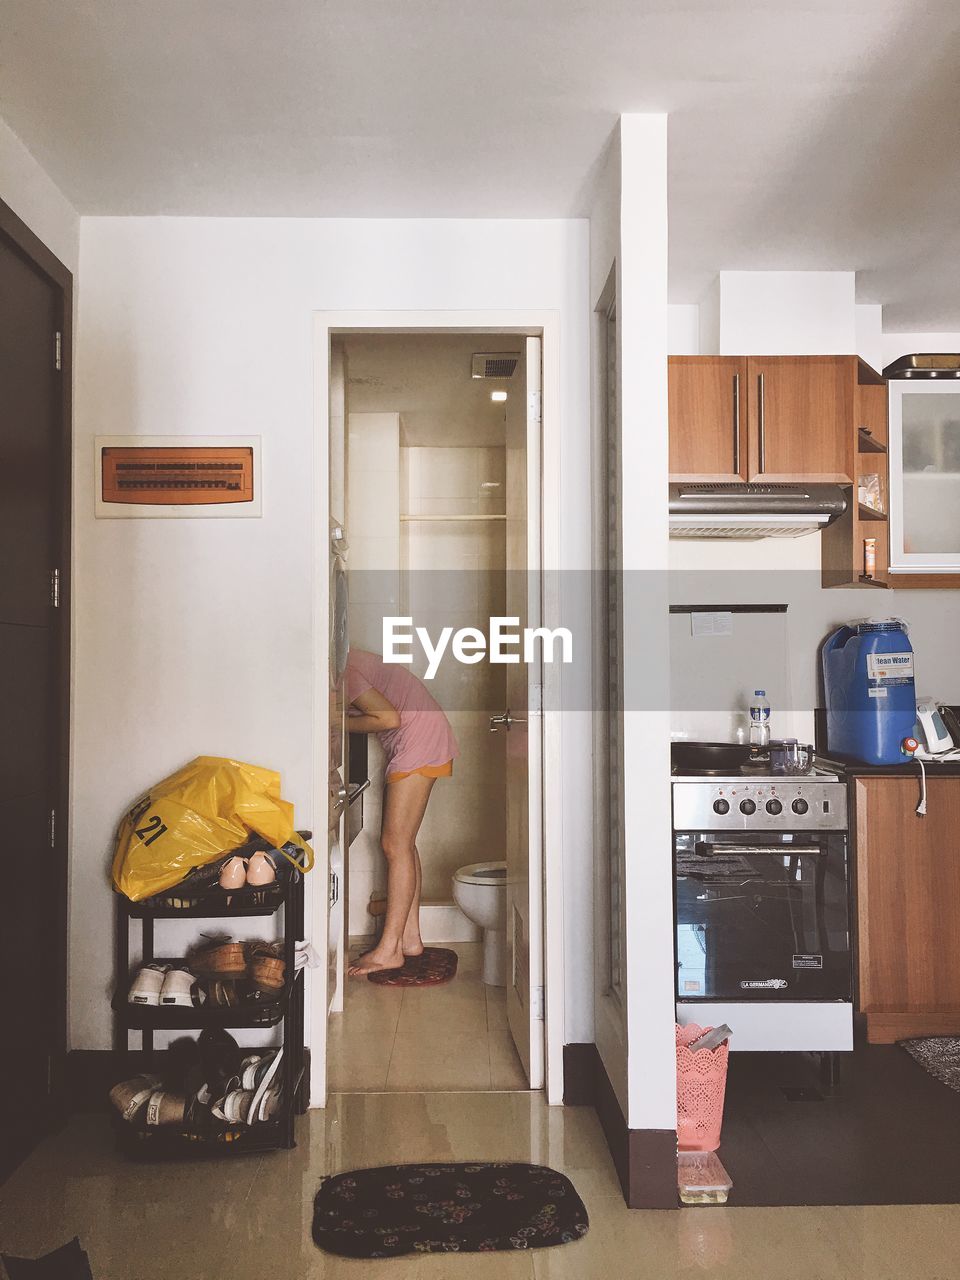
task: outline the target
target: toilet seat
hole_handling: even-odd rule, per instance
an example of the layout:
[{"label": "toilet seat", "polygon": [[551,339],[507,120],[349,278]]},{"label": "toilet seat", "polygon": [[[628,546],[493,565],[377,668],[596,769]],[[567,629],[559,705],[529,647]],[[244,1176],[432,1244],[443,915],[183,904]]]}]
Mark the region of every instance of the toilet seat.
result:
[{"label": "toilet seat", "polygon": [[458,869],[454,874],[454,879],[460,883],[496,887],[498,882],[505,885],[507,869],[505,860],[495,862],[481,862],[467,865]]}]

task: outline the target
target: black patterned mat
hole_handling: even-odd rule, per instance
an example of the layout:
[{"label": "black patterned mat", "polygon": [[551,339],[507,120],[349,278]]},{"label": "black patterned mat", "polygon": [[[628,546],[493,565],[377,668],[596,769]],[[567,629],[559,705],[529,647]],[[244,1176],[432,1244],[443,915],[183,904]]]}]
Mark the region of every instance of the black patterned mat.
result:
[{"label": "black patterned mat", "polygon": [[368,981],[379,985],[403,986],[432,986],[445,984],[455,977],[458,965],[458,954],[451,949],[427,946],[419,956],[407,956],[401,969],[380,971],[368,974]]},{"label": "black patterned mat", "polygon": [[404,1164],[352,1171],[325,1178],[314,1205],[313,1238],[318,1247],[330,1253],[353,1258],[385,1258],[417,1253],[476,1252],[543,1248],[573,1242],[584,1236],[589,1227],[586,1209],[569,1179],[548,1167],[517,1163]]},{"label": "black patterned mat", "polygon": [[945,1037],[924,1037],[905,1039],[898,1042],[928,1073],[940,1082],[955,1091],[960,1093],[960,1036],[947,1036]]}]

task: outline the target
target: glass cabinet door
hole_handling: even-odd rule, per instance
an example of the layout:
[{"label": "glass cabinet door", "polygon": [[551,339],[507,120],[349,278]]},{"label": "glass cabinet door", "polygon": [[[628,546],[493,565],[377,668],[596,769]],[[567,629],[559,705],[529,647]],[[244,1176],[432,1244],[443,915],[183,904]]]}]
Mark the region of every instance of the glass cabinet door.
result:
[{"label": "glass cabinet door", "polygon": [[902,380],[889,382],[889,428],[891,569],[905,571],[956,570],[960,575],[960,382],[947,382]]}]

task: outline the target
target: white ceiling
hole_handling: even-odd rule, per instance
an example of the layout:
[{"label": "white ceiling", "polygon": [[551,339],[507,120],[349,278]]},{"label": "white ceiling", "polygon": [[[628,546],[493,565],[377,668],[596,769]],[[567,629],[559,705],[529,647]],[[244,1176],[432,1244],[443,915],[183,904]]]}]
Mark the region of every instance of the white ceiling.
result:
[{"label": "white ceiling", "polygon": [[400,412],[402,446],[502,447],[505,443],[505,404],[491,401],[491,390],[502,390],[513,396],[522,396],[523,362],[510,379],[474,380],[471,376],[472,353],[513,352],[522,356],[522,339],[512,336],[448,334],[365,334],[343,338],[347,356],[349,412]]},{"label": "white ceiling", "polygon": [[861,300],[885,302],[887,328],[960,328],[960,76],[960,4],[952,0],[488,0],[481,6],[439,0],[0,0],[0,112],[81,212],[109,214],[539,217],[584,214],[591,174],[620,112],[670,112],[671,291],[674,301],[695,301],[717,269],[856,269]]}]

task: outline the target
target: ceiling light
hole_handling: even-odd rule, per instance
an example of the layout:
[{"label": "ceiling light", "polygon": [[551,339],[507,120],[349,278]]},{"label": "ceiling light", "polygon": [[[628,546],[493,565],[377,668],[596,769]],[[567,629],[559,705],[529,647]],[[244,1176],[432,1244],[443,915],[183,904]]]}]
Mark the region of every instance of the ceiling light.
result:
[{"label": "ceiling light", "polygon": [[491,400],[495,402],[505,402],[508,398],[508,392],[501,390],[491,391]]}]

